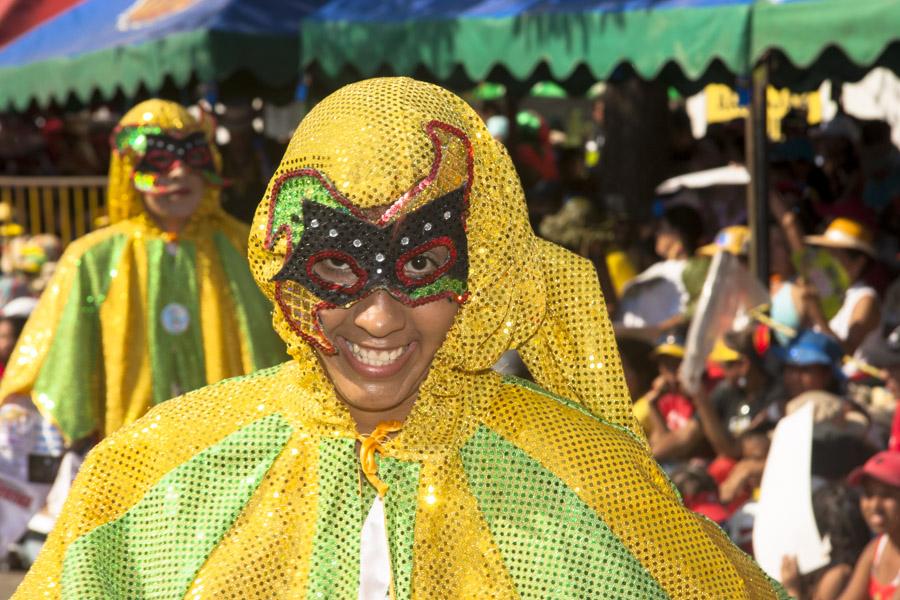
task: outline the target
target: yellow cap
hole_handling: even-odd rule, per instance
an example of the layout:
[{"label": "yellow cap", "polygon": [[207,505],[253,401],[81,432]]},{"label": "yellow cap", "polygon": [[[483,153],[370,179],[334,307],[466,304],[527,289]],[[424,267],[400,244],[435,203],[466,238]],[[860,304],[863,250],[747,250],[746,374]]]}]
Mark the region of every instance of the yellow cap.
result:
[{"label": "yellow cap", "polygon": [[676,333],[670,332],[662,335],[652,353],[653,356],[669,356],[682,359],[685,355],[685,342],[683,336]]},{"label": "yellow cap", "polygon": [[736,225],[727,227],[719,231],[712,243],[703,246],[698,249],[698,254],[705,256],[713,256],[721,250],[737,256],[745,256],[749,253],[750,231],[748,227],[740,225]]},{"label": "yellow cap", "polygon": [[738,352],[727,346],[724,342],[722,338],[718,338],[713,349],[708,356],[708,359],[717,363],[724,363],[738,360],[742,356]]}]

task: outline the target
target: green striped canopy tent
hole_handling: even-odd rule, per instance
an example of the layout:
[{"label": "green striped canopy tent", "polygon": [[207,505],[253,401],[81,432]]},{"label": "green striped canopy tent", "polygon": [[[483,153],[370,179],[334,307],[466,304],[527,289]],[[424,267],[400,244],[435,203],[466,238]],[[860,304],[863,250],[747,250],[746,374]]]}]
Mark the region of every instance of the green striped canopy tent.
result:
[{"label": "green striped canopy tent", "polygon": [[387,73],[424,76],[445,82],[496,80],[521,95],[539,79],[552,79],[573,90],[585,91],[594,81],[614,79],[630,72],[644,79],[657,79],[689,93],[714,80],[734,84],[736,79],[752,88],[751,133],[748,137],[748,161],[753,177],[748,194],[754,245],[752,264],[759,277],[767,280],[767,208],[765,102],[760,101],[769,82],[797,90],[814,88],[825,79],[857,80],[872,66],[883,65],[900,71],[900,2],[894,0],[634,0],[423,0],[415,2],[389,0],[373,4],[365,0],[331,0],[305,18],[301,30],[302,63],[333,79],[342,80]]},{"label": "green striped canopy tent", "polygon": [[448,0],[389,0],[373,3],[363,0],[331,0],[305,17],[301,27],[301,63],[337,80],[387,74],[424,75],[438,81],[479,81],[490,79],[525,90],[540,79],[551,79],[583,92],[593,81],[609,79],[624,68],[645,79],[661,78],[683,89],[695,89],[709,81],[733,82],[735,77],[746,76],[763,57],[772,57],[772,81],[776,84],[810,88],[830,77],[857,79],[874,65],[900,66],[900,6],[896,0],[783,0]]},{"label": "green striped canopy tent", "polygon": [[0,48],[0,110],[24,110],[30,106],[65,105],[70,102],[83,105],[95,99],[108,100],[119,94],[131,99],[142,90],[156,94],[166,83],[182,89],[191,81],[219,82],[235,76],[259,89],[293,88],[300,76],[298,32],[301,18],[323,2],[314,0],[192,0],[165,3],[142,0],[78,0],[34,26]]}]

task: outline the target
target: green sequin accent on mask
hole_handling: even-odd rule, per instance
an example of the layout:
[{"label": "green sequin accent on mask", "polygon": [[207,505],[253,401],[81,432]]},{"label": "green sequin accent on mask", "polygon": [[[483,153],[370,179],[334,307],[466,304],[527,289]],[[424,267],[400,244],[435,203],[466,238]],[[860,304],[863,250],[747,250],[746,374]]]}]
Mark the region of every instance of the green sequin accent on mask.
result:
[{"label": "green sequin accent on mask", "polygon": [[169,599],[183,597],[200,568],[239,515],[290,438],[293,429],[280,415],[274,414],[250,424],[203,451],[168,473],[121,517],[97,528],[73,542],[66,552],[61,580],[63,600],[83,600],[87,598]]},{"label": "green sequin accent on mask", "polygon": [[461,456],[471,490],[477,501],[508,570],[521,597],[549,599],[635,597],[654,599],[668,599],[663,589],[595,512],[580,499],[565,483],[518,447],[484,426],[480,427],[461,450]]},{"label": "green sequin accent on mask", "polygon": [[296,247],[299,243],[303,232],[303,215],[302,204],[304,200],[309,200],[342,212],[346,214],[352,214],[348,208],[334,199],[328,189],[322,181],[316,177],[308,175],[303,175],[287,179],[282,183],[275,201],[269,231],[270,236],[277,234],[282,226],[290,226],[292,247]]},{"label": "green sequin accent on mask", "polygon": [[414,289],[408,296],[413,300],[415,300],[433,295],[439,294],[446,291],[451,291],[458,295],[464,294],[467,290],[466,284],[464,281],[446,276],[444,276],[425,286]]},{"label": "green sequin accent on mask", "polygon": [[160,126],[146,125],[144,126],[128,126],[120,128],[114,135],[114,142],[116,149],[119,153],[133,152],[139,155],[143,155],[146,151],[147,139],[147,135],[159,135],[164,131]]}]

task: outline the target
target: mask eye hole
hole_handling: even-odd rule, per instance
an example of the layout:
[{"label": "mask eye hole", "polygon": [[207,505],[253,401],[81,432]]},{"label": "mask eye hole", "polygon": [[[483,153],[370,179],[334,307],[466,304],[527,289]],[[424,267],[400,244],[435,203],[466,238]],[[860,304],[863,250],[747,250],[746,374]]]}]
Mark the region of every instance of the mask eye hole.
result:
[{"label": "mask eye hole", "polygon": [[176,158],[173,153],[165,150],[150,150],[145,156],[143,161],[155,170],[159,172],[165,172],[169,170]]},{"label": "mask eye hole", "polygon": [[396,270],[398,279],[408,286],[421,286],[433,282],[450,269],[455,261],[457,254],[455,246],[450,238],[446,236],[434,239],[416,248],[400,257],[397,262]]},{"label": "mask eye hole", "polygon": [[204,145],[196,146],[187,151],[185,158],[185,162],[191,167],[197,169],[201,169],[211,164],[212,162],[212,157],[208,146]]},{"label": "mask eye hole", "polygon": [[315,254],[308,259],[306,267],[307,274],[311,280],[324,289],[332,291],[337,291],[347,294],[355,293],[364,286],[367,276],[365,272],[349,254],[335,250],[327,250]]}]

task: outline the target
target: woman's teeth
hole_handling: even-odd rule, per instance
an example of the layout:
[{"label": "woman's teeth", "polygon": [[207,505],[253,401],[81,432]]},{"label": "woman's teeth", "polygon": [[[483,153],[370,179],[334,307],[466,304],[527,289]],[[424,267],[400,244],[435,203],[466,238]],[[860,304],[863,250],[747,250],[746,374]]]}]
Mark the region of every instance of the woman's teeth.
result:
[{"label": "woman's teeth", "polygon": [[366,365],[379,367],[388,365],[396,361],[407,349],[408,345],[391,350],[376,350],[364,348],[347,340],[347,346],[355,358]]}]

